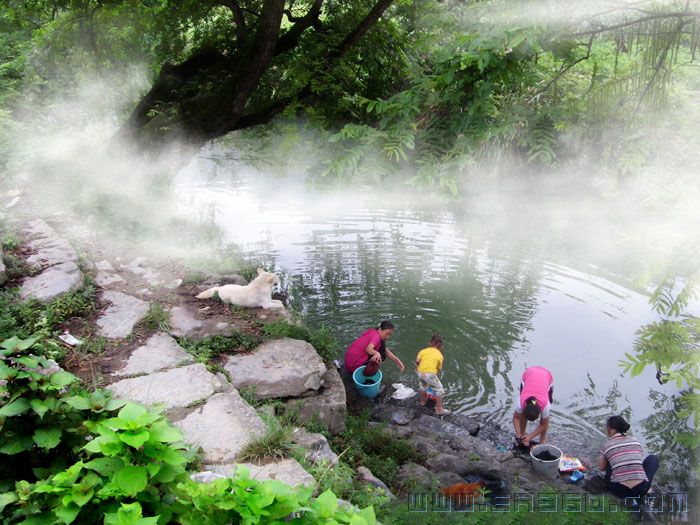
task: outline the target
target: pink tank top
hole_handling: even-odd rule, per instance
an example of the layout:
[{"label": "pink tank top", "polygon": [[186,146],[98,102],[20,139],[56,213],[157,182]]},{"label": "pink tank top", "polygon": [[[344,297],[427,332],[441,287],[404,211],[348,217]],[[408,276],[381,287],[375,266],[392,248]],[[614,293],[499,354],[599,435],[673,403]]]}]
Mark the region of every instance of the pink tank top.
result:
[{"label": "pink tank top", "polygon": [[523,386],[523,390],[520,394],[520,407],[523,408],[527,399],[534,396],[541,411],[549,404],[549,389],[553,383],[553,376],[546,368],[539,366],[533,366],[526,369],[521,378]]}]

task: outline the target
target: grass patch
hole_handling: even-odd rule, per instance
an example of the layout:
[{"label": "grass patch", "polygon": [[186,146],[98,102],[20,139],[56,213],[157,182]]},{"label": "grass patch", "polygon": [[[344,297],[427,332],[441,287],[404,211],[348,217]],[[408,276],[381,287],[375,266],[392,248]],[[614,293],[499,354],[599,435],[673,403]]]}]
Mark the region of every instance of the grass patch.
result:
[{"label": "grass patch", "polygon": [[290,323],[284,320],[276,320],[263,324],[261,327],[262,332],[266,338],[273,339],[285,338],[285,337],[307,341],[315,348],[323,360],[328,366],[339,354],[339,345],[329,328],[324,326],[318,329],[310,329],[306,327]]},{"label": "grass patch", "polygon": [[222,354],[233,354],[238,352],[251,350],[257,346],[262,342],[260,338],[254,335],[242,332],[237,332],[228,336],[218,335],[204,338],[196,341],[183,338],[178,338],[178,343],[189,353],[194,356],[197,362],[207,363],[212,359]]},{"label": "grass patch", "polygon": [[155,302],[150,302],[149,309],[144,319],[144,323],[147,328],[151,330],[160,330],[158,331],[168,332],[170,328],[169,319],[170,314],[169,313],[162,304]]},{"label": "grass patch", "polygon": [[292,427],[287,426],[274,417],[262,416],[267,428],[265,434],[259,438],[252,441],[245,446],[238,457],[242,461],[258,462],[265,459],[280,459],[290,457],[295,453],[297,448],[293,442],[293,431]]},{"label": "grass patch", "polygon": [[94,284],[90,279],[86,278],[85,285],[82,290],[77,291],[66,294],[47,304],[34,300],[21,302],[17,290],[0,290],[0,339],[5,339],[15,335],[21,338],[26,338],[33,334],[48,337],[60,330],[61,325],[73,318],[87,318],[96,311],[96,290]]},{"label": "grass patch", "polygon": [[330,437],[329,442],[332,449],[346,451],[340,459],[353,468],[363,465],[369,467],[374,475],[383,481],[393,490],[396,485],[396,474],[401,465],[408,462],[424,463],[425,457],[407,440],[403,439],[388,431],[383,426],[368,426],[368,413],[361,416],[348,415],[346,419],[346,431],[339,435]]}]

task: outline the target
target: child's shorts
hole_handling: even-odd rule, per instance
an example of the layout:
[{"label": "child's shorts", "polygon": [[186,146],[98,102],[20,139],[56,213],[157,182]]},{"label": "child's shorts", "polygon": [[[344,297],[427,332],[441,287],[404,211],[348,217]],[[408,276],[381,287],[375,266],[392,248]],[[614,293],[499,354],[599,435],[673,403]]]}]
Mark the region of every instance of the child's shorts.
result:
[{"label": "child's shorts", "polygon": [[428,387],[432,388],[437,396],[443,396],[445,391],[442,384],[440,380],[436,374],[432,373],[418,372],[419,380],[419,385],[421,390],[426,390]]}]

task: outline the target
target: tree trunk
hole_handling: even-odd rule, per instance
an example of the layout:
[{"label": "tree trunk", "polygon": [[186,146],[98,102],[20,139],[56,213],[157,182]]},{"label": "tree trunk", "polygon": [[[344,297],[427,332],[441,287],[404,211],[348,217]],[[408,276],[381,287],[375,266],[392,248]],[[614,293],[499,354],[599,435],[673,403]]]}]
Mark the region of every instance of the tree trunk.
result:
[{"label": "tree trunk", "polygon": [[[307,16],[300,19],[280,39],[280,29],[285,0],[265,0],[258,21],[254,38],[248,38],[234,55],[228,57],[213,49],[201,49],[179,65],[165,65],[153,86],[140,102],[115,137],[118,141],[125,141],[145,151],[156,150],[172,142],[186,143],[194,151],[209,140],[235,130],[268,122],[294,100],[311,95],[310,86],[300,88],[295,96],[271,101],[268,106],[254,113],[245,114],[247,102],[257,87],[263,74],[267,71],[274,56],[293,49],[304,30],[318,23],[322,0],[315,1]],[[374,6],[352,31],[328,54],[322,67],[329,67],[367,33],[391,4],[393,0],[377,0]]]}]

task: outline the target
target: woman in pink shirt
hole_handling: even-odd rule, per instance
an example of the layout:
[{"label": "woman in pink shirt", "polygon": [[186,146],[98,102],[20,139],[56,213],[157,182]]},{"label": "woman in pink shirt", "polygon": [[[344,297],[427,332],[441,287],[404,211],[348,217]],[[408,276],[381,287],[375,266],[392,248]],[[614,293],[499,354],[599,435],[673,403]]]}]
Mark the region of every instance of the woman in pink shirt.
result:
[{"label": "woman in pink shirt", "polygon": [[[522,375],[519,396],[517,400],[513,421],[516,438],[516,442],[528,447],[536,437],[540,435],[540,443],[545,443],[546,435],[549,424],[549,416],[553,392],[553,376],[546,368],[539,366],[533,366],[527,368]],[[540,416],[540,422],[533,432],[526,434],[527,421],[534,421]]]},{"label": "woman in pink shirt", "polygon": [[385,347],[385,342],[393,335],[394,329],[394,325],[389,321],[383,321],[377,329],[370,329],[366,331],[350,345],[345,354],[345,367],[350,374],[363,365],[367,365],[363,375],[374,375],[380,366],[382,361],[387,357],[396,363],[402,373],[405,367],[398,357],[397,357]]}]

